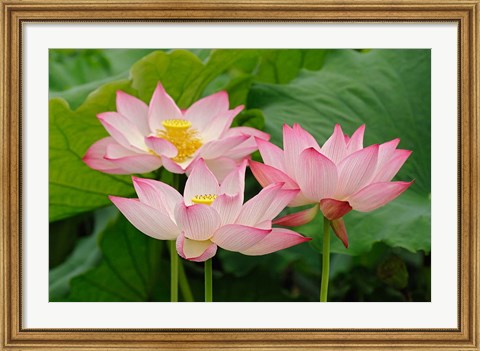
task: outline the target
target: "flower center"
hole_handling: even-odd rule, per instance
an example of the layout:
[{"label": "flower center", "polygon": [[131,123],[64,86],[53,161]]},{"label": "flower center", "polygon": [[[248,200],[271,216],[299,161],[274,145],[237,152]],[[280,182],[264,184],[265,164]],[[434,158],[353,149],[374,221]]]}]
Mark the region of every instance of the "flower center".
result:
[{"label": "flower center", "polygon": [[195,204],[202,204],[211,205],[213,202],[217,197],[217,195],[209,194],[205,194],[207,195],[197,195],[190,200]]},{"label": "flower center", "polygon": [[168,120],[164,120],[162,124],[166,130],[157,130],[157,135],[162,138],[172,143],[177,148],[178,152],[176,157],[172,158],[174,162],[180,163],[191,157],[202,144],[202,143],[198,135],[198,131],[190,126],[192,126],[191,121],[176,119],[172,119]]}]

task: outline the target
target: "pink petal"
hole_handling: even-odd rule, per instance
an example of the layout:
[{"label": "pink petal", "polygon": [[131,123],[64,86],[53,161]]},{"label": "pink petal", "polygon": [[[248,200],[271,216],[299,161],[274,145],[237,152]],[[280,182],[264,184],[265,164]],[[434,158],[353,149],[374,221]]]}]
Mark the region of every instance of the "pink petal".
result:
[{"label": "pink petal", "polygon": [[151,132],[148,123],[148,106],[141,100],[122,91],[117,91],[117,95],[116,100],[117,111],[125,117],[137,127],[140,132],[144,135],[149,135]]},{"label": "pink petal", "polygon": [[244,135],[242,136],[247,138],[247,139],[233,147],[227,151],[226,150],[224,156],[234,159],[242,159],[249,158],[251,154],[257,150],[258,148],[257,144],[255,141],[254,137],[249,137]]},{"label": "pink petal", "polygon": [[271,166],[280,170],[285,173],[286,173],[285,159],[284,155],[284,151],[277,146],[267,141],[260,139],[256,139],[257,144],[258,148],[263,160],[264,164]]},{"label": "pink petal", "polygon": [[180,202],[175,209],[175,216],[176,222],[179,227],[184,233],[187,238],[194,240],[206,240],[211,238],[216,229],[221,225],[220,217],[217,211],[212,207],[204,204],[188,206]]},{"label": "pink petal", "polygon": [[140,151],[146,149],[144,141],[144,136],[134,124],[122,115],[116,112],[105,112],[97,115],[97,117],[104,127],[117,142],[126,148]]},{"label": "pink petal", "polygon": [[354,193],[369,183],[372,179],[376,168],[379,145],[376,144],[355,152],[345,158],[338,166],[339,172],[339,179],[335,196],[338,199],[343,199]]},{"label": "pink petal", "polygon": [[398,145],[400,141],[401,140],[397,138],[385,143],[379,145],[378,160],[377,162],[376,173],[383,168],[386,163],[392,158],[395,152],[395,150]]},{"label": "pink petal", "polygon": [[[238,165],[236,161],[226,157],[220,157],[215,159],[209,159],[205,160],[206,163],[211,172],[215,175],[219,182],[222,182]],[[188,169],[187,172],[188,175]]]},{"label": "pink petal", "polygon": [[104,157],[108,159],[113,159],[131,156],[136,156],[141,155],[147,153],[143,152],[139,151],[139,152],[126,148],[123,146],[114,141],[114,142],[110,143],[106,145]]},{"label": "pink petal", "polygon": [[232,123],[234,118],[243,110],[244,106],[239,106],[234,109],[226,111],[226,112],[218,114],[211,123],[210,123],[202,130],[200,132],[202,139],[205,143],[209,141],[217,139],[225,135],[229,129]]},{"label": "pink petal", "polygon": [[284,124],[283,133],[284,150],[285,164],[288,176],[296,178],[297,172],[302,173],[303,171],[299,166],[299,157],[302,151],[308,148],[313,148],[320,151],[320,148],[315,140],[310,134],[305,131],[298,125],[294,124],[293,129]]},{"label": "pink petal", "polygon": [[195,163],[185,185],[184,196],[186,205],[192,204],[191,199],[198,195],[218,195],[220,188],[217,180],[215,176],[208,168],[204,160],[200,158]]},{"label": "pink petal", "polygon": [[202,262],[207,260],[213,257],[216,253],[217,249],[217,245],[213,243],[209,240],[205,241],[199,241],[191,240],[185,237],[182,232],[178,237],[176,243],[176,248],[179,255],[183,258],[191,261],[198,262]]},{"label": "pink petal", "polygon": [[283,183],[273,184],[266,187],[258,194],[245,203],[236,222],[238,224],[242,224],[252,226],[257,226],[257,224],[266,221],[270,221],[280,213],[294,197],[298,194],[299,190],[290,189],[290,190],[282,189]]},{"label": "pink petal", "polygon": [[330,223],[333,230],[335,234],[342,242],[347,249],[348,247],[348,237],[346,228],[344,222],[343,218],[339,218],[334,220]]},{"label": "pink petal", "polygon": [[388,182],[374,183],[367,186],[349,197],[348,200],[353,209],[362,212],[369,212],[382,206],[393,200],[406,190],[413,182],[404,182],[401,181],[397,182]]},{"label": "pink petal", "polygon": [[345,141],[344,134],[340,125],[336,123],[333,134],[330,137],[324,144],[321,149],[321,153],[326,156],[336,164],[343,160],[347,154],[347,147]]},{"label": "pink petal", "polygon": [[346,138],[347,150],[346,155],[348,155],[363,148],[363,143],[365,128],[365,124],[364,124],[358,128],[353,134],[351,138],[347,141],[347,139]]},{"label": "pink petal", "polygon": [[320,149],[320,148],[317,142],[313,136],[302,128],[299,124],[295,123],[293,125],[293,130],[296,136],[305,147],[312,147],[316,149]]},{"label": "pink petal", "polygon": [[329,198],[325,198],[320,201],[320,209],[325,217],[330,220],[339,219],[352,210],[352,208],[347,201],[341,201]]},{"label": "pink petal", "polygon": [[268,141],[270,139],[270,135],[269,134],[252,127],[240,126],[241,127],[236,127],[230,128],[226,131],[225,136],[226,137],[232,136],[239,135],[253,136],[254,138],[259,139],[264,141]]},{"label": "pink petal", "polygon": [[184,119],[181,111],[178,107],[175,102],[167,93],[160,82],[158,84],[152,96],[149,107],[148,116],[148,120],[151,131],[155,133],[158,130],[164,130],[162,123],[162,121],[172,119]]},{"label": "pink petal", "polygon": [[210,206],[218,212],[221,221],[221,225],[231,224],[235,222],[242,208],[243,200],[243,192],[233,195],[223,194],[218,196],[215,200]]},{"label": "pink petal", "polygon": [[145,143],[148,148],[153,151],[156,155],[163,156],[170,158],[177,156],[178,152],[177,148],[170,142],[164,139],[153,136],[145,137]]},{"label": "pink petal", "polygon": [[230,150],[242,143],[250,137],[243,135],[239,135],[237,136],[229,137],[210,141],[202,146],[198,151],[200,156],[205,159],[212,159],[228,155]]},{"label": "pink petal", "polygon": [[253,174],[259,183],[264,187],[274,183],[284,183],[284,188],[289,189],[299,189],[299,185],[295,181],[282,171],[268,165],[259,162],[253,161],[249,161],[250,168]]},{"label": "pink petal", "polygon": [[171,159],[172,158],[163,157],[162,159],[163,165],[169,172],[177,174],[184,174],[186,171],[183,167]]},{"label": "pink petal", "polygon": [[308,148],[301,153],[300,155],[298,164],[297,181],[302,191],[307,197],[315,202],[319,202],[322,199],[333,195],[337,186],[337,168],[333,162],[325,156],[313,148]]},{"label": "pink petal", "polygon": [[377,169],[377,172],[375,176],[372,181],[372,183],[383,182],[387,182],[391,180],[397,173],[411,154],[413,152],[409,150],[403,150],[399,149],[394,152],[393,156],[390,160],[385,163],[381,169]]},{"label": "pink petal", "polygon": [[111,144],[115,144],[121,146],[111,137],[106,137],[94,143],[87,151],[85,155],[82,160],[91,168],[105,173],[114,174],[128,174],[129,172],[120,167],[114,163],[104,158],[107,146]]},{"label": "pink petal", "polygon": [[297,195],[288,205],[288,207],[296,207],[300,206],[309,205],[316,202],[317,201],[313,201],[306,196],[301,190]]},{"label": "pink petal", "polygon": [[192,122],[193,126],[201,132],[207,128],[214,120],[219,114],[226,113],[229,109],[229,105],[228,94],[224,91],[219,92],[203,98],[197,101],[186,110],[184,118]]},{"label": "pink petal", "polygon": [[164,213],[167,213],[174,221],[174,212],[175,208],[179,203],[183,202],[183,198],[179,192],[171,186],[156,180],[132,177],[133,182],[136,192],[138,195],[141,202],[159,210]]},{"label": "pink petal", "polygon": [[162,165],[162,161],[160,157],[144,153],[144,154],[141,153],[130,155],[130,150],[124,153],[125,148],[117,144],[110,144],[107,147],[106,152],[104,159],[114,164],[119,168],[125,170],[125,174],[145,173],[153,171],[161,167]]},{"label": "pink petal", "polygon": [[171,240],[176,239],[180,232],[178,228],[166,213],[163,213],[141,202],[137,199],[130,199],[112,196],[109,196],[109,198],[125,217],[139,230],[145,234],[156,239],[163,240]]},{"label": "pink petal", "polygon": [[220,194],[227,194],[232,195],[237,194],[241,194],[243,204],[243,196],[245,185],[245,173],[247,164],[246,160],[229,173],[221,183],[220,188]]},{"label": "pink petal", "polygon": [[271,232],[271,230],[267,230],[236,224],[230,224],[221,227],[217,230],[211,240],[220,247],[227,250],[237,252],[246,250],[266,237],[265,236]]},{"label": "pink petal", "polygon": [[312,207],[305,210],[290,214],[287,215],[274,220],[272,224],[283,226],[289,226],[294,227],[303,225],[313,220],[316,216],[318,212],[318,204]]},{"label": "pink petal", "polygon": [[[255,177],[260,184],[264,187],[274,183],[284,183],[283,189],[299,189],[299,185],[287,175],[280,170],[258,162],[254,161],[249,161],[250,168]],[[301,190],[297,195],[289,204],[288,206],[293,207],[300,206],[312,203],[312,200],[307,198]]]},{"label": "pink petal", "polygon": [[243,254],[254,256],[267,254],[281,250],[301,243],[306,242],[311,240],[311,238],[307,238],[293,231],[287,229],[279,228],[273,228],[271,233],[269,234],[262,240],[248,249],[240,252]]}]

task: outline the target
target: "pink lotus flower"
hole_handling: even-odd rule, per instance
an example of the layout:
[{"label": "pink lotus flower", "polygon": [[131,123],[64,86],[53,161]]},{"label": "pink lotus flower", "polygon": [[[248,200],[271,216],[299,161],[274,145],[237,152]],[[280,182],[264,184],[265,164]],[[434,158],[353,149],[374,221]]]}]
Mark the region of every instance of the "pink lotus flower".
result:
[{"label": "pink lotus flower", "polygon": [[257,140],[264,164],[252,161],[250,165],[253,173],[263,187],[273,183],[284,182],[284,189],[301,189],[296,197],[290,202],[289,206],[299,206],[309,204],[317,204],[312,208],[280,218],[273,223],[288,226],[298,226],[313,220],[319,208],[327,219],[331,220],[331,227],[344,244],[348,248],[348,237],[342,217],[353,209],[362,212],[370,212],[392,201],[408,188],[413,182],[391,181],[412,152],[395,148],[400,143],[398,138],[380,145],[376,144],[363,148],[364,125],[358,128],[351,137],[344,134],[340,126],[336,125],[333,133],[321,148],[313,137],[298,125],[294,124],[292,128],[284,124],[283,132],[284,150],[264,140]]},{"label": "pink lotus flower", "polygon": [[272,220],[300,191],[282,189],[283,183],[273,184],[266,187],[257,195],[243,205],[244,183],[246,161],[226,176],[221,186],[202,158],[195,163],[186,184],[183,198],[175,189],[159,181],[137,178],[132,178],[139,199],[130,199],[111,196],[110,199],[133,225],[145,234],[160,240],[175,240],[179,256],[192,261],[204,261],[214,256],[218,247],[231,251],[235,251],[248,255],[263,255],[286,248],[310,240],[291,230],[272,227]]},{"label": "pink lotus flower", "polygon": [[163,166],[173,173],[189,173],[190,167],[197,158],[202,157],[220,180],[253,152],[258,149],[253,136],[268,141],[269,135],[253,128],[245,127],[230,128],[233,119],[243,108],[243,105],[229,111],[228,93],[222,91],[204,98],[196,102],[185,111],[180,110],[174,101],[159,83],[148,106],[140,100],[121,91],[117,91],[117,112],[101,112],[97,117],[111,136],[99,140],[90,147],[83,159],[86,164],[92,168],[106,173],[117,174],[129,174],[150,172]]}]

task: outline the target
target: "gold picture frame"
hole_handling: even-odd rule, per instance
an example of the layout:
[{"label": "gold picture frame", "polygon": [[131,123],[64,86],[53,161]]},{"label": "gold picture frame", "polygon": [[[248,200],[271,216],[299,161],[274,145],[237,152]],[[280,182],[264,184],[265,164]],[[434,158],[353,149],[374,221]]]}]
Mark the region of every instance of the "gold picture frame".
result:
[{"label": "gold picture frame", "polygon": [[[322,349],[409,350],[480,350],[480,297],[479,188],[480,111],[479,56],[480,0],[397,0],[386,2],[379,0],[367,0],[343,2],[332,0],[291,0],[218,2],[213,0],[167,1],[139,0],[124,1],[94,0],[0,0],[2,21],[0,106],[2,155],[1,160],[1,193],[2,219],[0,247],[1,274],[0,297],[0,350],[107,350],[133,349],[137,350],[210,349],[251,350],[297,349],[312,350]],[[22,327],[21,255],[22,235],[22,138],[22,27],[23,23],[48,22],[82,22],[193,21],[255,21],[380,22],[449,22],[458,24],[459,59],[458,74],[459,161],[458,258],[458,327],[451,329],[324,329],[230,329],[226,330],[198,329],[139,330],[101,329],[26,329]]]}]

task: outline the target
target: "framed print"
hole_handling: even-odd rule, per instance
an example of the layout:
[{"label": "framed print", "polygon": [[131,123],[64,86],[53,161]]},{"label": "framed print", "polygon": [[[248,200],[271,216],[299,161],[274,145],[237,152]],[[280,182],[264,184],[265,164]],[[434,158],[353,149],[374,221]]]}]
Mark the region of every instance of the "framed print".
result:
[{"label": "framed print", "polygon": [[411,349],[480,350],[479,336],[478,155],[478,1],[379,2],[283,1],[220,3],[202,0],[181,2],[41,1],[2,1],[2,111],[1,349],[166,349]]}]

